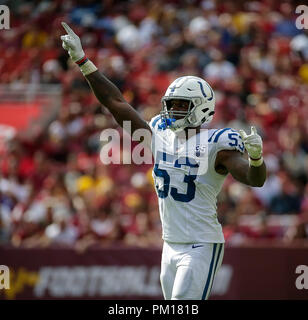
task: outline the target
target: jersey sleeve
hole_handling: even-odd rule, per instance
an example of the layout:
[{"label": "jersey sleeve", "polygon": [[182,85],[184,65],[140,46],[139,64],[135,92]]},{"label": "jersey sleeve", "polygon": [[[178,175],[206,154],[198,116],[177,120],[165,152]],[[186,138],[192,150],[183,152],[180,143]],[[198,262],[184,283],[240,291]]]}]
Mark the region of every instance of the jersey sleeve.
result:
[{"label": "jersey sleeve", "polygon": [[161,119],[160,115],[156,115],[158,116],[155,116],[151,119],[149,123],[148,123],[151,129],[153,134],[154,134],[158,131],[158,127],[161,121]]},{"label": "jersey sleeve", "polygon": [[241,152],[239,153],[244,153],[245,149],[244,144],[240,135],[239,132],[231,128],[223,128],[225,129],[220,129],[215,132],[214,133],[210,138],[212,143],[216,144],[216,152],[218,152],[222,150],[235,150]]},{"label": "jersey sleeve", "polygon": [[154,155],[155,147],[155,141],[157,140],[156,137],[159,133],[159,129],[158,127],[161,122],[161,118],[160,115],[156,115],[158,116],[154,116],[148,123],[150,127],[152,132],[151,147],[152,152]]}]

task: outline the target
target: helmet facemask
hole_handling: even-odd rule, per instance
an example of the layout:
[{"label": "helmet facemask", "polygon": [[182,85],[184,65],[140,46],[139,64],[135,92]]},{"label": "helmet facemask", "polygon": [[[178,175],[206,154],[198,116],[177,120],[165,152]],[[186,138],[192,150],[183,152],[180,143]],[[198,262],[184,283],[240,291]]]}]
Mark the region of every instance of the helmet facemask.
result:
[{"label": "helmet facemask", "polygon": [[[184,129],[184,128],[188,126],[192,126],[191,122],[189,120],[191,113],[194,108],[194,106],[193,102],[191,98],[179,97],[173,96],[171,97],[163,97],[162,100],[162,109],[160,113],[162,119],[161,128],[162,129],[170,128],[174,131],[180,131]],[[172,110],[172,100],[184,100],[189,102],[188,108],[185,110]]]}]

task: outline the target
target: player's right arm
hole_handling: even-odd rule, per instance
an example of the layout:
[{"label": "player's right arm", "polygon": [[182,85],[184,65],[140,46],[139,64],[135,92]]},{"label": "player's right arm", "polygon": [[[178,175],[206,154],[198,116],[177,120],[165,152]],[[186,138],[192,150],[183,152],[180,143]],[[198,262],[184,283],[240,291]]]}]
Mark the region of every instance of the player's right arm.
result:
[{"label": "player's right arm", "polygon": [[146,121],[142,119],[138,113],[124,98],[120,91],[109,79],[99,72],[95,65],[91,61],[87,59],[81,45],[80,39],[66,23],[62,22],[62,25],[68,34],[61,36],[63,49],[67,50],[72,60],[79,65],[82,72],[99,102],[107,108],[111,113],[120,126],[123,126],[123,121],[131,121],[132,130],[143,129],[151,130]]}]

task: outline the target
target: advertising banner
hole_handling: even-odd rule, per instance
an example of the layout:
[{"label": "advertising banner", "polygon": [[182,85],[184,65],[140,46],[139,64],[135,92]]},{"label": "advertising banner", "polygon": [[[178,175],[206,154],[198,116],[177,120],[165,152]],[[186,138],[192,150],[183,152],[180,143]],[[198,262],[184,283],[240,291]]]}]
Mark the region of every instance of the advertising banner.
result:
[{"label": "advertising banner", "polygon": [[[3,247],[0,250],[0,266],[4,267],[0,271],[0,299],[156,299],[163,299],[159,280],[161,249],[125,248],[104,248],[90,249],[83,253],[79,253],[69,248],[26,249]],[[308,299],[308,248],[298,247],[226,247],[223,264],[216,277],[212,291],[211,299]]]}]

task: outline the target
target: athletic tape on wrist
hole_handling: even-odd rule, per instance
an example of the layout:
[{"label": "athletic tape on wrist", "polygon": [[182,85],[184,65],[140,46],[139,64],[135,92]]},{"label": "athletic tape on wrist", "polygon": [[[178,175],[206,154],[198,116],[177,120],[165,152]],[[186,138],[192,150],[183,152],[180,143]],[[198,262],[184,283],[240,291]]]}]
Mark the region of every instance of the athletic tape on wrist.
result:
[{"label": "athletic tape on wrist", "polygon": [[84,76],[85,76],[94,72],[99,69],[93,64],[93,62],[87,59],[80,64],[79,65],[81,71]]},{"label": "athletic tape on wrist", "polygon": [[257,160],[252,160],[254,159],[249,158],[249,165],[251,166],[258,167],[262,165],[263,163],[263,157],[261,157],[261,158]]}]

